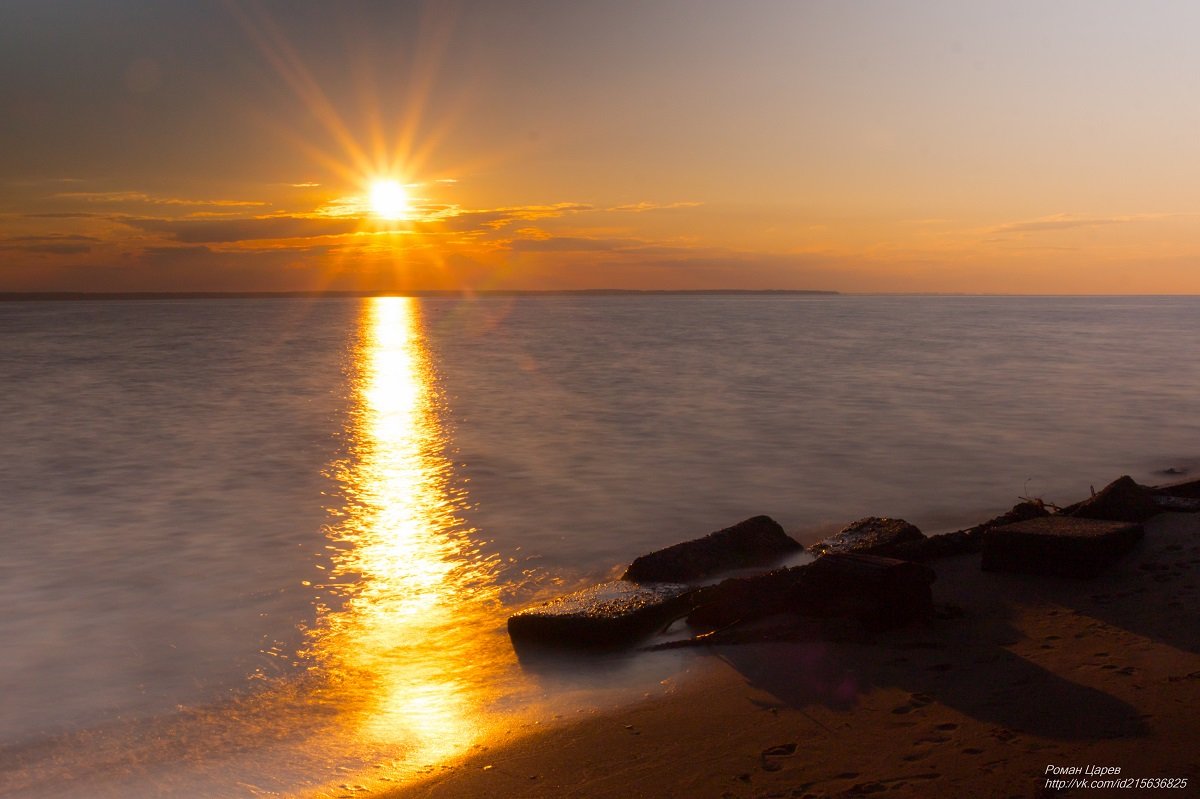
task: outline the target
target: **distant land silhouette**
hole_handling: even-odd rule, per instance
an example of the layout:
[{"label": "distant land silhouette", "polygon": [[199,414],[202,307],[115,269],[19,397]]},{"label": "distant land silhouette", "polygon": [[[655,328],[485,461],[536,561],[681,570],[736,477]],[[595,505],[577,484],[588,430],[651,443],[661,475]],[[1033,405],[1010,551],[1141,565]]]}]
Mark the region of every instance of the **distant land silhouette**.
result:
[{"label": "distant land silhouette", "polygon": [[502,296],[564,296],[677,295],[840,295],[838,291],[818,290],[765,289],[649,290],[627,289],[566,289],[562,290],[479,290],[356,291],[200,292],[0,292],[0,301],[154,300],[159,299],[229,299],[252,298],[344,298],[390,296],[438,297]]}]

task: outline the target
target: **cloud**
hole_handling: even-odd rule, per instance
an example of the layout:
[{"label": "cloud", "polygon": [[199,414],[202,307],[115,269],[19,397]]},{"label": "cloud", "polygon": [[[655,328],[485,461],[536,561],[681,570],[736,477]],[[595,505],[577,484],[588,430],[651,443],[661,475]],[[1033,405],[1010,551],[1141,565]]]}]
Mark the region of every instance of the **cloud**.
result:
[{"label": "cloud", "polygon": [[96,237],[70,234],[51,234],[47,235],[25,235],[0,238],[0,252],[21,252],[35,254],[57,254],[64,255],[88,253],[92,250],[92,243],[102,241]]},{"label": "cloud", "polygon": [[498,230],[516,222],[525,222],[558,217],[570,214],[597,210],[595,206],[587,204],[566,202],[548,205],[537,205],[506,207],[484,210],[462,210],[452,206],[435,215],[434,219],[443,222],[449,230],[458,232],[483,229]]},{"label": "cloud", "polygon": [[508,247],[515,252],[582,252],[613,251],[640,247],[644,242],[625,239],[598,239],[582,237],[539,237],[517,239],[512,241]]},{"label": "cloud", "polygon": [[22,215],[26,218],[59,219],[88,218],[102,218],[106,215],[88,212],[47,212],[45,213],[29,213]]},{"label": "cloud", "polygon": [[313,237],[349,234],[361,229],[362,221],[354,218],[281,216],[237,219],[184,219],[128,218],[120,220],[125,224],[149,232],[163,234],[182,243],[202,244]]},{"label": "cloud", "polygon": [[38,254],[79,254],[91,252],[92,246],[85,244],[55,243],[19,245],[0,244],[0,252],[20,252]]},{"label": "cloud", "polygon": [[1123,224],[1131,222],[1163,218],[1169,216],[1174,216],[1178,214],[1143,214],[1103,217],[1089,217],[1066,214],[1058,214],[1030,220],[1008,223],[991,228],[986,232],[993,234],[1055,231]]},{"label": "cloud", "polygon": [[222,199],[212,200],[170,197],[135,191],[120,191],[118,192],[63,192],[52,195],[54,199],[78,200],[87,202],[108,203],[116,203],[129,202],[162,205],[252,207],[260,207],[268,204],[260,201],[232,200]]},{"label": "cloud", "polygon": [[606,210],[610,211],[631,212],[638,213],[648,211],[698,207],[703,205],[703,202],[691,201],[682,201],[670,203],[662,204],[650,202],[641,202],[630,204],[625,204],[611,207]]},{"label": "cloud", "polygon": [[0,240],[0,242],[60,242],[64,241],[79,242],[83,241],[92,242],[97,242],[101,240],[97,237],[73,234],[50,234],[46,235],[29,235],[7,237]]}]

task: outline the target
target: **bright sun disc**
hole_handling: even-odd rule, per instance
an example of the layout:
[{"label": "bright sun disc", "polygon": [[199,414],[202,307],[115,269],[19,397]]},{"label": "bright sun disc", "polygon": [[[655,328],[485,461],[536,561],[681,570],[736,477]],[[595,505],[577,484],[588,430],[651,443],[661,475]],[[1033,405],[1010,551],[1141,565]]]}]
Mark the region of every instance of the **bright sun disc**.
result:
[{"label": "bright sun disc", "polygon": [[394,180],[378,180],[372,184],[370,192],[370,204],[372,212],[381,218],[393,220],[405,217],[410,210],[408,194],[404,186]]}]

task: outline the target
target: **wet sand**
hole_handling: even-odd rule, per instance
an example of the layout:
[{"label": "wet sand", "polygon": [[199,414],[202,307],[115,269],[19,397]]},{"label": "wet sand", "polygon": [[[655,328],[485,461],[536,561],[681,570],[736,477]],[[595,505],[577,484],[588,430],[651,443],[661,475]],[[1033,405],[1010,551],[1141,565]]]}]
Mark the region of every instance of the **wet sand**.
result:
[{"label": "wet sand", "polygon": [[1118,767],[1120,778],[1188,778],[1187,789],[1070,790],[1067,795],[1191,796],[1200,784],[1200,645],[1200,515],[1164,514],[1147,523],[1145,538],[1131,554],[1093,581],[980,572],[978,554],[937,561],[934,593],[938,616],[927,624],[870,636],[855,633],[837,641],[791,640],[713,647],[702,650],[713,666],[705,676],[665,697],[543,731],[518,730],[420,782],[381,794],[392,799],[415,797],[841,797],[845,796],[1022,797],[1045,796],[1046,766]]}]

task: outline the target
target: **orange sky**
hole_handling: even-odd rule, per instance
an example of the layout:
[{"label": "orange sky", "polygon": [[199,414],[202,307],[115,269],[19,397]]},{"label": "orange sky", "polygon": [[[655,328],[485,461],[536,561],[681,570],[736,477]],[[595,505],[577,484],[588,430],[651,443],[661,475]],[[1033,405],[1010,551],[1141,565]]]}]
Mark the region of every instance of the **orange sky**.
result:
[{"label": "orange sky", "polygon": [[[1191,88],[1200,60],[1190,33],[1200,28],[1200,8],[1190,3],[1018,2],[532,2],[390,3],[109,2],[10,0],[0,12],[0,291],[652,288],[800,288],[858,291],[1052,293],[1200,293],[1200,113]],[[411,207],[400,220],[379,219],[366,202],[372,180],[389,177],[407,186]]]}]

